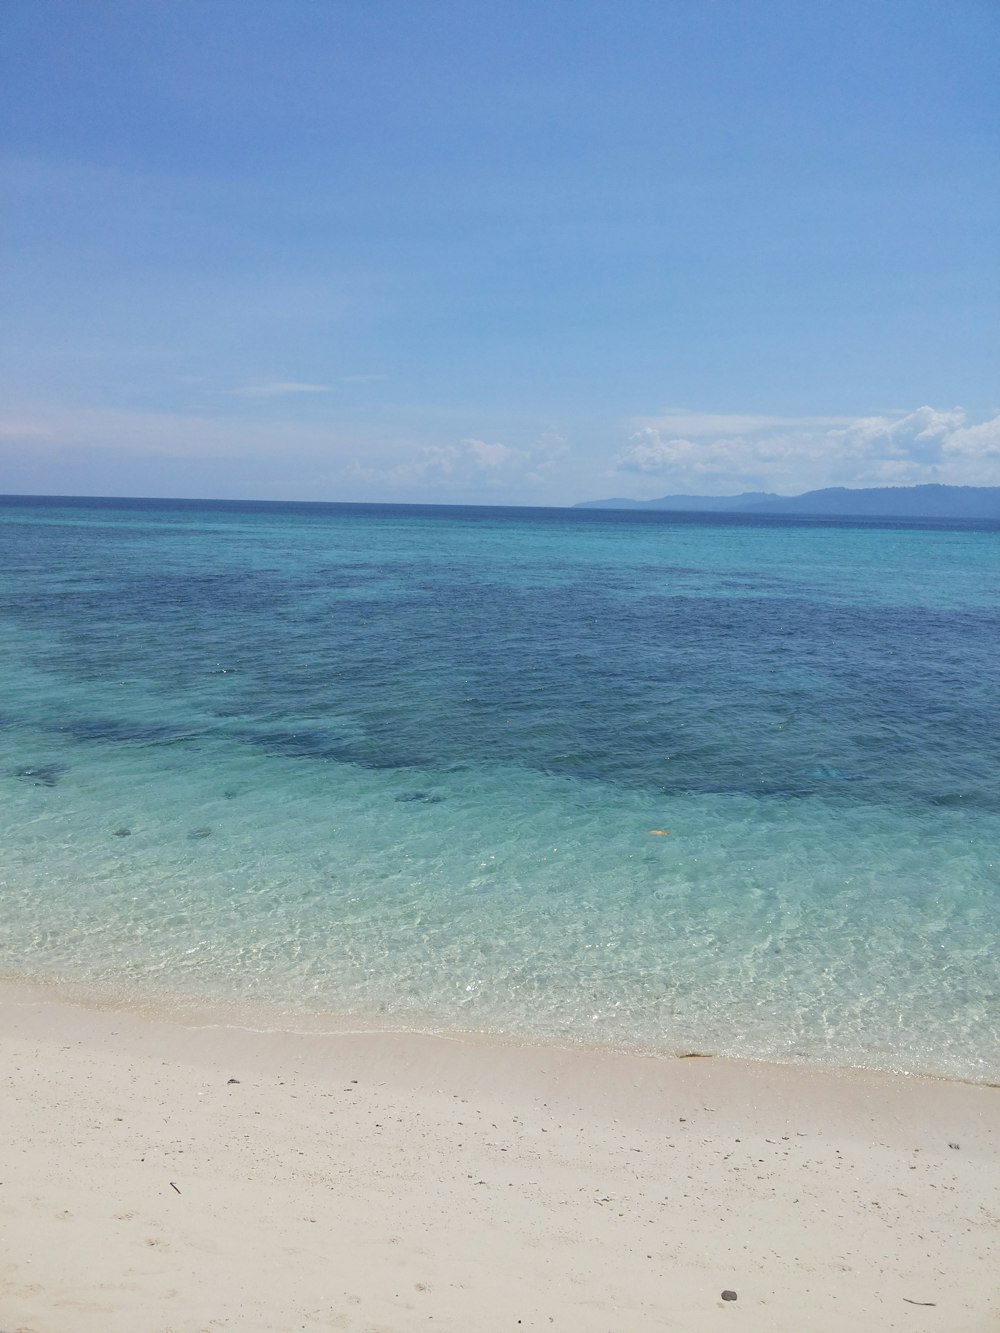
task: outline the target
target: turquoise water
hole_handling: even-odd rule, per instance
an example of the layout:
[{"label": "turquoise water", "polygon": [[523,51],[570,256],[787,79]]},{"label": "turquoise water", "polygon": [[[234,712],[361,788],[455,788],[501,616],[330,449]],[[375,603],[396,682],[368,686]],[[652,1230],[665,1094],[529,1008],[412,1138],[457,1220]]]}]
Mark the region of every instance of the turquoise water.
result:
[{"label": "turquoise water", "polygon": [[86,984],[117,995],[259,1002],[280,1009],[663,1051],[689,1050],[923,1071],[994,1081],[1000,1074],[1000,783],[1000,530],[995,527],[847,524],[571,511],[15,500],[0,502],[0,821],[0,966],[6,973]]}]

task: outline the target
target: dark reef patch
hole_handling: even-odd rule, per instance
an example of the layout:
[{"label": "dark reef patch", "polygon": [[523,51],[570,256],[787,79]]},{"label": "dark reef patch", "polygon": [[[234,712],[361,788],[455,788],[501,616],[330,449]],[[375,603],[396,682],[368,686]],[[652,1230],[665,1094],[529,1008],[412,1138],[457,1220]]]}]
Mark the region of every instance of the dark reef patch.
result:
[{"label": "dark reef patch", "polygon": [[273,753],[295,758],[307,758],[325,760],[351,760],[343,738],[335,733],[319,729],[296,730],[242,731],[235,733],[236,738],[244,743],[261,748]]},{"label": "dark reef patch", "polygon": [[36,786],[55,787],[68,768],[66,764],[56,763],[23,766],[11,770],[10,776],[29,782]]},{"label": "dark reef patch", "polygon": [[437,761],[426,755],[408,755],[392,750],[380,749],[379,741],[370,739],[349,739],[336,732],[320,729],[289,730],[273,729],[257,731],[248,729],[228,732],[229,736],[243,743],[284,757],[343,763],[375,771],[437,767]]},{"label": "dark reef patch", "polygon": [[173,744],[192,739],[192,732],[158,724],[134,723],[118,719],[75,719],[60,725],[59,731],[82,743],[101,743],[147,745]]}]

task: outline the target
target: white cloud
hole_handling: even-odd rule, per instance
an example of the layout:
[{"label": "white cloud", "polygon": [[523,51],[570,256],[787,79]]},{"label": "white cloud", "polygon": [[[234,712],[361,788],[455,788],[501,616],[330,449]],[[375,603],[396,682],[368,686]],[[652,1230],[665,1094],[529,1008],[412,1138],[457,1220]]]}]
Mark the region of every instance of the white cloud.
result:
[{"label": "white cloud", "polygon": [[553,430],[547,430],[521,447],[471,436],[462,438],[458,443],[438,444],[398,443],[378,456],[355,460],[351,469],[352,480],[369,485],[374,493],[390,493],[393,497],[476,503],[534,503],[559,502],[546,488],[552,488],[558,463],[570,451],[567,441]]},{"label": "white cloud", "polygon": [[[567,442],[549,429],[516,445],[477,436],[436,439],[440,424],[417,423],[412,433],[378,418],[367,423],[305,420],[294,415],[295,399],[276,400],[290,408],[281,418],[226,412],[145,411],[83,407],[21,409],[0,420],[0,489],[63,492],[68,485],[115,494],[127,475],[134,494],[188,494],[209,469],[215,469],[212,493],[253,493],[254,479],[266,467],[269,480],[255,492],[312,498],[380,499],[474,503],[564,502],[563,479]],[[275,464],[285,469],[278,482],[273,480]]]},{"label": "white cloud", "polygon": [[596,456],[577,441],[573,450],[559,432],[522,421],[463,435],[455,423],[377,416],[368,421],[303,418],[296,397],[277,397],[274,412],[236,412],[232,398],[228,411],[162,412],[60,406],[42,409],[15,403],[0,423],[0,489],[33,491],[101,488],[112,494],[129,474],[134,493],[184,493],[213,467],[219,478],[213,494],[231,483],[248,493],[259,469],[284,469],[281,485],[256,491],[302,496],[456,503],[556,503],[615,494],[647,498],[672,493],[730,494],[748,489],[793,494],[826,486],[908,485],[929,482],[1000,486],[1000,416],[975,421],[962,408],[926,406],[853,417],[796,417],[678,412],[633,420],[611,474],[599,474]]},{"label": "white cloud", "polygon": [[525,472],[525,480],[533,486],[548,486],[564,466],[564,461],[571,453],[569,442],[566,437],[553,428],[548,428],[536,442],[529,456],[529,470]]},{"label": "white cloud", "polygon": [[51,436],[52,432],[51,428],[47,423],[38,420],[9,418],[5,419],[0,418],[0,440],[23,441],[45,439]]},{"label": "white cloud", "polygon": [[1000,415],[990,420],[968,427],[963,426],[949,433],[941,443],[942,457],[948,460],[955,459],[961,460],[967,465],[982,459],[1000,473]]},{"label": "white cloud", "polygon": [[847,424],[855,419],[847,416],[811,417],[790,417],[748,414],[728,414],[699,412],[683,409],[672,409],[656,416],[635,418],[634,425],[638,428],[650,428],[664,433],[685,436],[740,435],[768,430],[807,427],[837,426]]},{"label": "white cloud", "polygon": [[789,494],[827,486],[909,485],[932,482],[979,485],[1000,484],[1000,416],[971,426],[963,409],[926,407],[863,417],[779,417],[673,413],[638,419],[616,463],[617,471],[647,477],[646,491],[651,494],[673,490],[722,494],[737,490],[771,490]]},{"label": "white cloud", "polygon": [[333,392],[333,386],[286,380],[260,380],[228,391],[234,396],[253,398],[268,398],[304,394],[323,394]]},{"label": "white cloud", "polygon": [[125,457],[155,456],[180,459],[212,455],[223,458],[279,456],[288,451],[327,453],[338,444],[339,436],[327,427],[290,420],[277,427],[273,422],[247,421],[239,417],[168,411],[161,412],[112,409],[62,407],[25,413],[20,420],[6,422],[7,429],[0,434],[23,451],[56,457],[94,448],[115,452]]},{"label": "white cloud", "polygon": [[487,468],[496,468],[524,456],[520,452],[500,443],[491,443],[475,438],[466,438],[462,442],[471,457],[481,466]]}]

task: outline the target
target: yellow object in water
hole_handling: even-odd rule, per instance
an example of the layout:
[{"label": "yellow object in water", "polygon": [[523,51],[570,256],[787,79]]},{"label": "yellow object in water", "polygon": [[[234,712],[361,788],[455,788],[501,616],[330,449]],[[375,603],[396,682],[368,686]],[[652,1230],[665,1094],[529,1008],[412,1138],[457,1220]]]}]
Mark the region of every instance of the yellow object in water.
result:
[{"label": "yellow object in water", "polygon": [[661,836],[669,836],[669,830],[657,829],[653,829],[648,832],[652,835]]}]

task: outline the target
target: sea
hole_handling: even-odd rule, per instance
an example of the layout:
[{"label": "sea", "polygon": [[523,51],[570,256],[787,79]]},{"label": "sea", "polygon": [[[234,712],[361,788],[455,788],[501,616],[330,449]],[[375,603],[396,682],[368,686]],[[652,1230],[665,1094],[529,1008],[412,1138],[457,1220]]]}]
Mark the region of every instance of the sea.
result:
[{"label": "sea", "polygon": [[990,1083],[1000,1075],[1000,523],[855,521],[593,510],[6,497],[0,509],[0,974],[81,988],[112,1001],[259,1007],[289,1023],[323,1016],[390,1028],[489,1034],[500,1039],[903,1071]]}]

